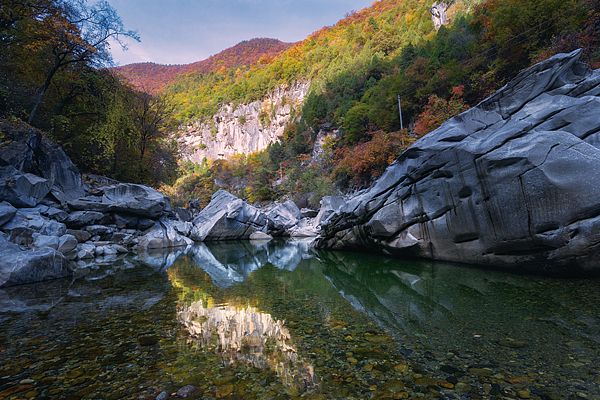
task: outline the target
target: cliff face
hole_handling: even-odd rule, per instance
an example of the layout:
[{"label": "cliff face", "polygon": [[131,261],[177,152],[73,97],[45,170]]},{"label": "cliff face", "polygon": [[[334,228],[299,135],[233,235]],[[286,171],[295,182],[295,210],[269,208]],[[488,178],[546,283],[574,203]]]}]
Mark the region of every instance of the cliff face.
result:
[{"label": "cliff face", "polygon": [[581,50],[568,54],[559,54],[520,73],[513,81],[477,106],[455,117],[414,144],[368,189],[348,198],[346,204],[323,223],[319,248],[380,250],[384,253],[417,256],[441,260],[508,267],[534,271],[572,274],[582,271],[598,271],[600,238],[600,70],[591,71],[579,60]]},{"label": "cliff face", "polygon": [[276,141],[283,135],[285,127],[291,122],[299,110],[309,90],[310,82],[298,82],[290,86],[281,86],[261,100],[236,106],[230,104],[222,106],[218,113],[208,122],[194,122],[184,127],[178,134],[178,143],[185,159],[198,163],[202,162],[203,158],[211,160],[230,157],[236,154],[248,154],[265,149],[268,145]]}]

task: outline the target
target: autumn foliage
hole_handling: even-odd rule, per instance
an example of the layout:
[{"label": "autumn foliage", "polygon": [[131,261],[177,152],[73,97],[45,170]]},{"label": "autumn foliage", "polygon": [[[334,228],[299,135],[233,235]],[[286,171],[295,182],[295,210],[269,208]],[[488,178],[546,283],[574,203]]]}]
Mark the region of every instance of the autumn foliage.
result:
[{"label": "autumn foliage", "polygon": [[406,131],[394,132],[387,133],[379,131],[371,134],[372,137],[370,141],[359,144],[353,147],[346,147],[338,148],[335,152],[336,165],[333,171],[334,176],[338,183],[348,187],[360,188],[365,186],[381,175],[386,168],[399,156],[401,152],[415,140],[407,135]]},{"label": "autumn foliage", "polygon": [[461,85],[453,88],[451,98],[447,100],[439,97],[436,95],[431,95],[422,113],[417,117],[414,128],[414,133],[420,137],[438,128],[442,123],[456,115],[468,109],[468,105],[464,103],[463,99],[464,93],[464,86]]},{"label": "autumn foliage", "polygon": [[204,74],[212,72],[222,72],[229,69],[254,64],[267,64],[277,55],[292,45],[275,39],[255,38],[238,44],[204,60],[184,65],[163,65],[149,62],[143,63],[136,63],[114,68],[113,70],[136,88],[147,93],[156,94],[173,82],[180,76],[186,74]]}]

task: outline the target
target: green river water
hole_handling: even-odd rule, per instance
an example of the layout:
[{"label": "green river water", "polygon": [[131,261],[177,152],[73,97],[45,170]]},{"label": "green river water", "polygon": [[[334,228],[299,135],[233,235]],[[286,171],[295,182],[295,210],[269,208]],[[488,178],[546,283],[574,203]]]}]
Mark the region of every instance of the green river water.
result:
[{"label": "green river water", "polygon": [[191,399],[392,399],[417,398],[464,399],[600,399],[600,279],[565,280],[513,274],[426,261],[409,261],[364,254],[312,251],[305,242],[236,242],[195,246],[187,251],[105,260],[78,270],[75,278],[0,290],[0,399],[155,399],[162,391],[165,398],[186,395]]}]

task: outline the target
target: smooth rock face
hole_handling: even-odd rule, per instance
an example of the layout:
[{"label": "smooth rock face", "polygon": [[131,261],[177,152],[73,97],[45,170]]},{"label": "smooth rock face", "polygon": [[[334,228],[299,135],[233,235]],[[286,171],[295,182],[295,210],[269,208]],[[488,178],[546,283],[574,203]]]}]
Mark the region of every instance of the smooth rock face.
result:
[{"label": "smooth rock face", "polygon": [[476,264],[485,264],[552,273],[574,273],[600,269],[600,111],[600,70],[591,71],[579,61],[580,50],[569,54],[559,54],[522,72],[506,86],[477,106],[450,120],[415,143],[369,188],[348,199],[345,205],[326,219],[317,245],[322,248],[349,249],[361,248],[389,253]]},{"label": "smooth rock face", "polygon": [[17,211],[17,209],[7,202],[0,202],[0,226],[1,226],[10,221],[15,215]]},{"label": "smooth rock face", "polygon": [[0,200],[6,201],[17,207],[34,207],[49,193],[51,186],[49,181],[33,174],[21,172],[10,166],[0,168]]},{"label": "smooth rock face", "polygon": [[263,210],[269,220],[269,231],[276,235],[281,236],[288,230],[298,224],[299,221],[302,215],[300,210],[294,202],[290,200],[281,203],[275,203],[271,206]]},{"label": "smooth rock face", "polygon": [[78,228],[93,224],[98,223],[104,218],[104,214],[100,212],[92,211],[75,211],[69,215],[65,221],[66,225],[71,228]]},{"label": "smooth rock face", "polygon": [[102,196],[89,196],[81,198],[68,202],[69,206],[75,210],[79,210],[105,212],[125,213],[150,218],[158,218],[165,212],[170,211],[170,204],[168,198],[152,188],[143,185],[124,183],[101,188]]},{"label": "smooth rock face", "polygon": [[190,237],[196,241],[249,239],[252,234],[259,231],[267,234],[268,224],[268,218],[263,212],[224,190],[219,190],[212,197],[211,201],[207,207],[201,211],[197,217],[193,219],[193,226]]},{"label": "smooth rock face", "polygon": [[68,267],[68,263],[62,254],[51,248],[45,248],[34,250],[22,250],[19,246],[8,241],[0,235],[0,287],[11,286],[66,277],[72,275],[72,270]]},{"label": "smooth rock face", "polygon": [[179,227],[177,222],[165,219],[157,222],[155,225],[150,231],[140,238],[137,247],[138,249],[145,250],[159,249],[172,248],[188,246],[193,244],[192,240],[178,232]]},{"label": "smooth rock face", "polygon": [[[65,201],[83,196],[85,192],[85,187],[79,172],[62,148],[46,139],[41,132],[26,125],[17,128],[13,125],[3,126],[7,123],[0,120],[0,129],[6,136],[6,140],[0,147],[0,166],[11,166],[24,173],[30,173],[46,179],[53,195],[60,201]],[[37,204],[27,205],[32,207]]]}]

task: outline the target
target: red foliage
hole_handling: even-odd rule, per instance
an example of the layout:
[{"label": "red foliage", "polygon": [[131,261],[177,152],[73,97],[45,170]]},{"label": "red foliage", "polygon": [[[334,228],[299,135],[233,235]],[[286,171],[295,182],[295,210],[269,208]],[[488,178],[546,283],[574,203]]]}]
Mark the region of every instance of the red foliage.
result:
[{"label": "red foliage", "polygon": [[431,95],[429,98],[428,103],[423,111],[418,117],[415,123],[414,131],[418,136],[422,136],[434,130],[447,120],[467,109],[468,109],[468,105],[464,103],[463,99],[464,91],[464,86],[461,85],[453,88],[451,98],[448,100],[443,99],[435,95]]},{"label": "red foliage", "polygon": [[358,187],[364,187],[382,174],[387,167],[398,157],[402,150],[408,147],[415,140],[406,136],[406,131],[387,133],[382,131],[373,133],[373,137],[370,141],[359,144],[353,147],[346,147],[338,148],[335,152],[335,163],[334,174],[337,180],[346,179],[351,186]]},{"label": "red foliage", "polygon": [[159,92],[175,80],[179,75],[190,73],[208,73],[230,68],[253,64],[257,62],[266,63],[291,46],[292,44],[273,39],[260,38],[242,42],[204,60],[190,64],[182,65],[162,65],[149,62],[130,64],[112,69],[136,88],[147,93],[155,94]]}]

